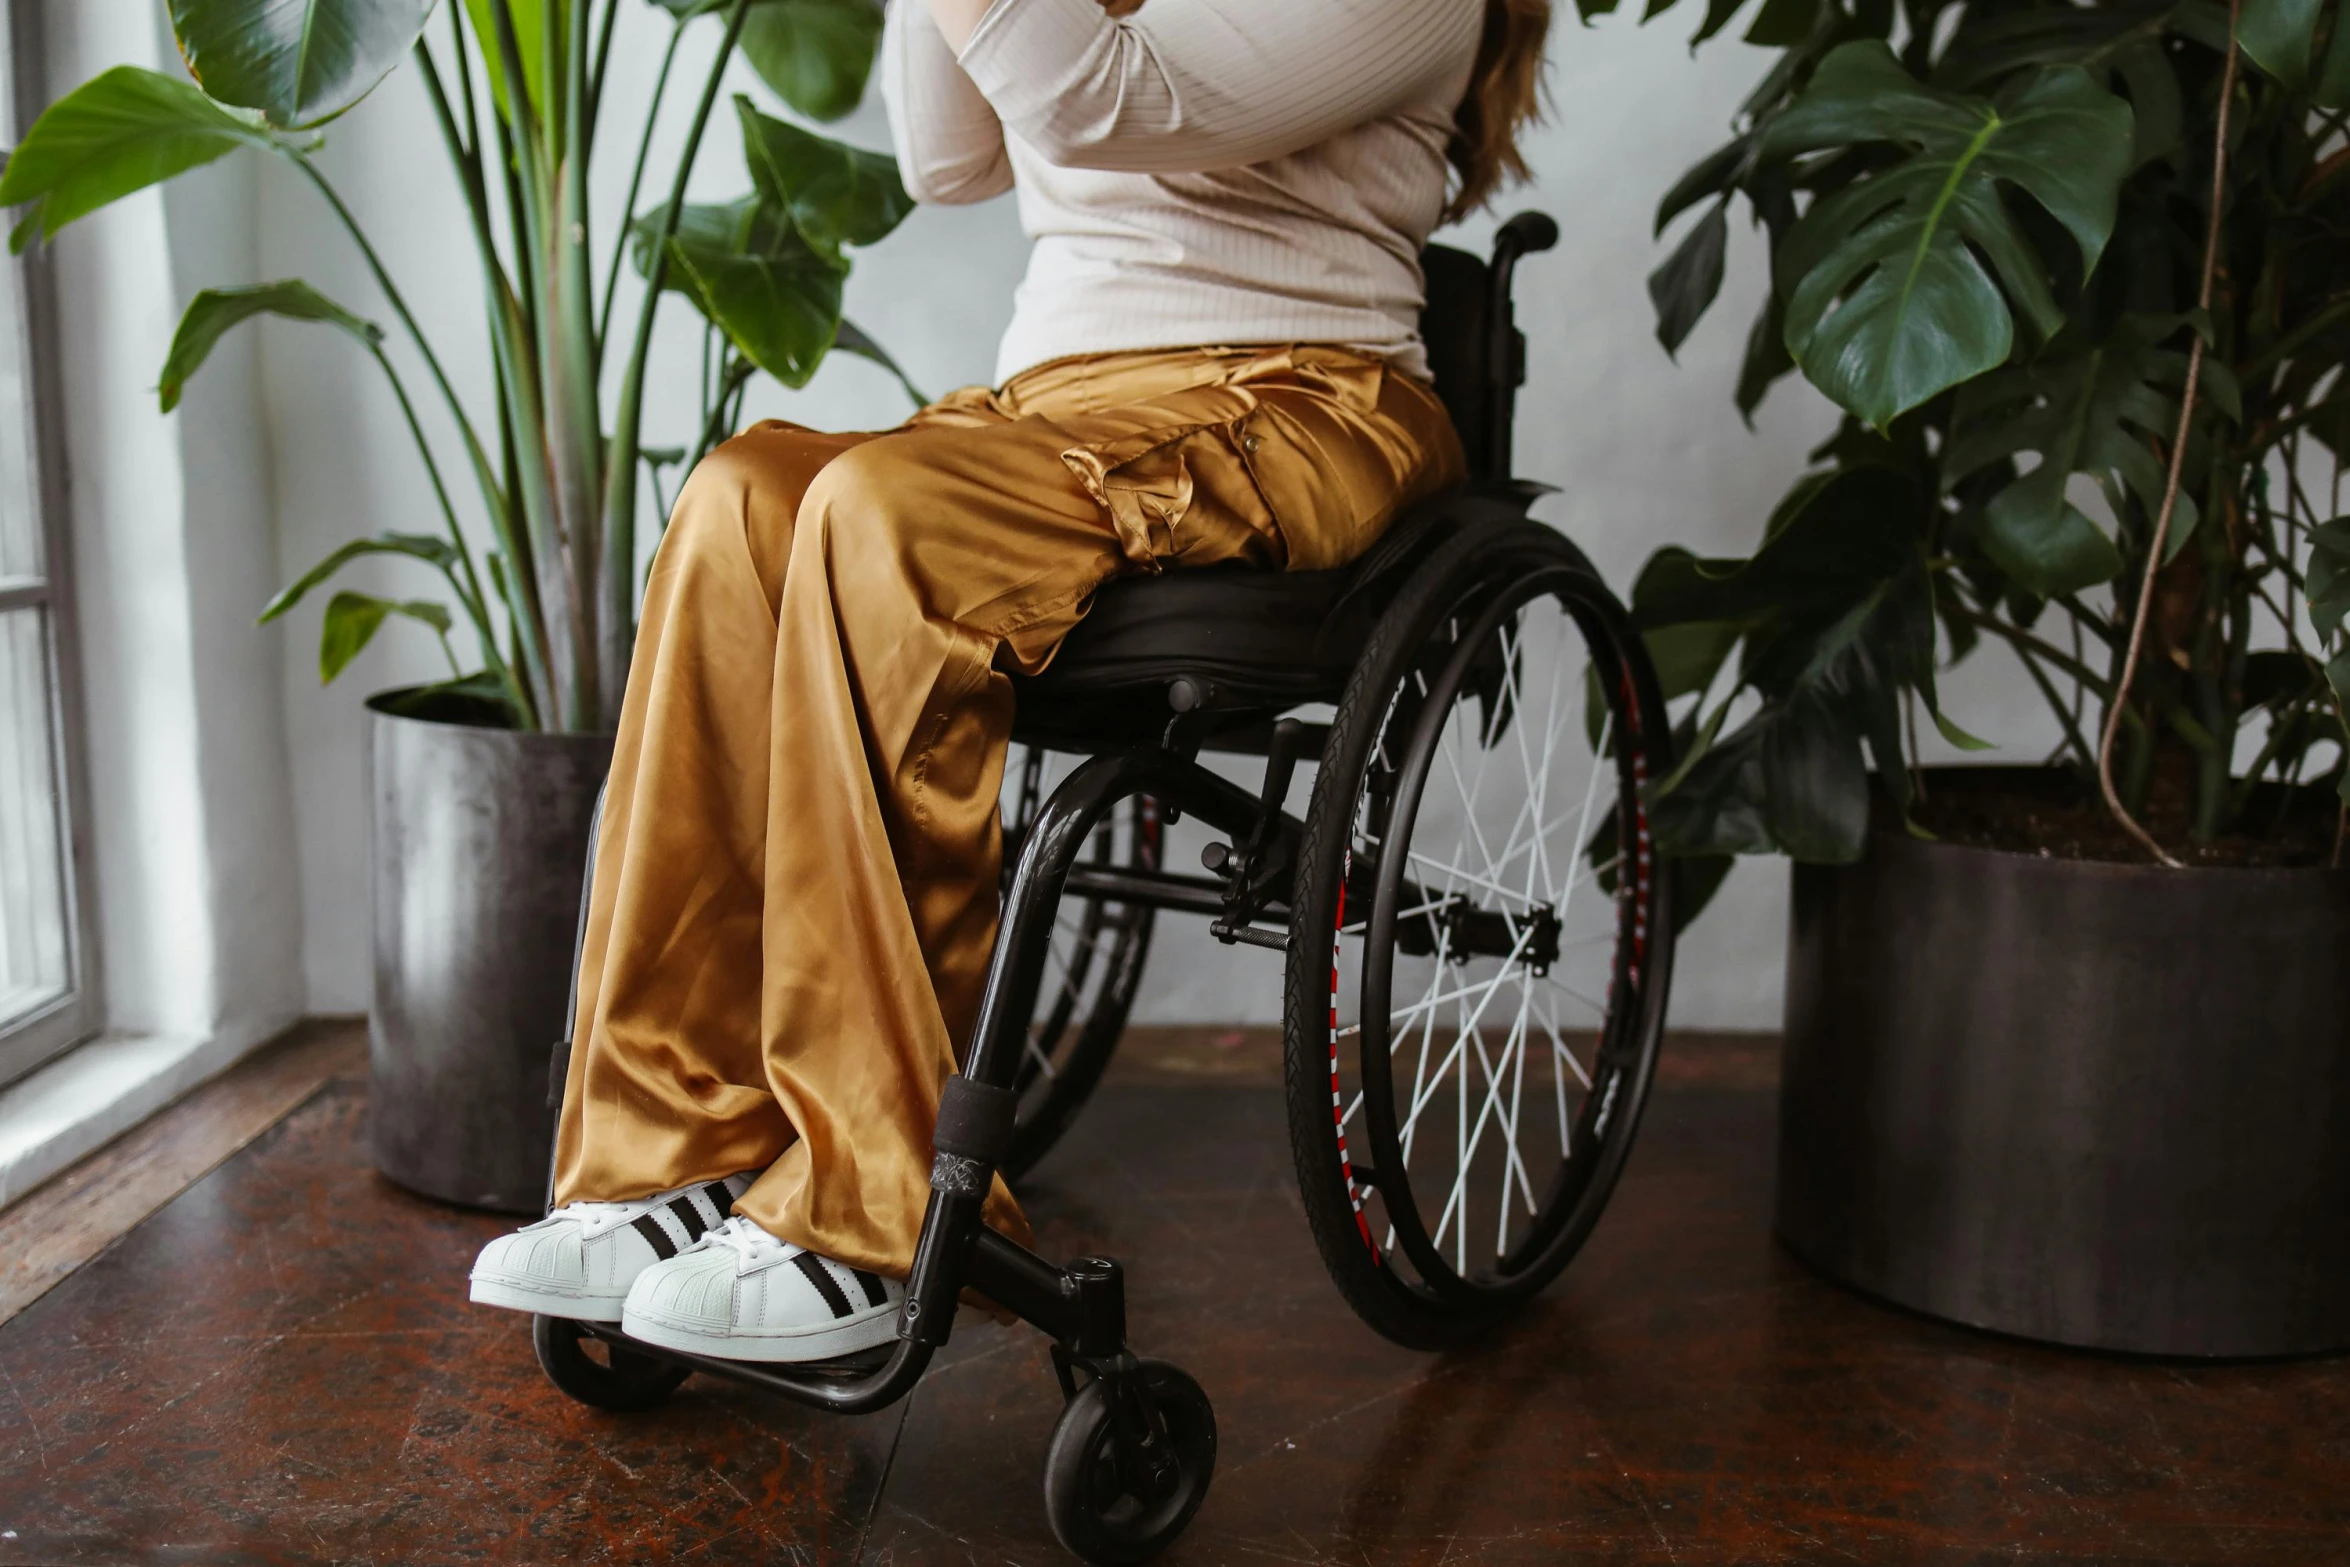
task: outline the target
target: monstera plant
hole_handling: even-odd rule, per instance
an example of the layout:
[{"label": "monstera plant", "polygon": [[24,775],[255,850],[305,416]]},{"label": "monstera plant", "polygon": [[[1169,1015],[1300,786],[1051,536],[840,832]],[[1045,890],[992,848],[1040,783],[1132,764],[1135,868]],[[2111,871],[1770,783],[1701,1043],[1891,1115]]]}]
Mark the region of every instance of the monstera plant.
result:
[{"label": "monstera plant", "polygon": [[[1718,294],[1732,216],[1749,215],[1767,234],[1773,285],[1749,336],[1735,399],[1749,415],[1777,379],[1798,372],[1842,410],[1841,425],[1743,560],[1660,551],[1637,582],[1636,603],[1684,717],[1685,762],[1663,791],[1657,818],[1677,850],[1698,860],[1772,850],[1827,863],[1859,858],[1871,816],[1871,775],[1917,832],[1935,822],[1919,801],[1918,734],[1927,722],[1962,749],[1983,746],[1941,710],[1936,673],[1993,639],[2011,648],[2049,703],[2083,810],[2104,822],[2105,851],[2178,861],[2274,857],[2287,807],[2319,782],[2344,788],[2344,700],[2350,697],[2350,519],[2339,516],[2350,425],[2350,16],[2340,0],[2144,0],[1763,0],[1745,36],[1778,52],[1724,144],[1663,197],[1657,227],[1687,226],[1650,283],[1664,345],[1676,350]],[[1701,39],[1737,18],[1740,0],[1712,0]],[[2317,854],[2340,854],[2339,822],[2320,819]]]},{"label": "monstera plant", "polygon": [[[357,249],[456,433],[453,451],[435,451],[377,322],[298,279],[202,291],[191,302],[163,361],[159,395],[168,411],[224,333],[263,314],[331,326],[350,336],[389,380],[428,472],[439,528],[351,540],[286,590],[263,615],[274,619],[360,556],[401,555],[436,572],[452,602],[336,592],[324,612],[319,668],[330,681],[393,615],[424,623],[449,651],[453,678],[427,694],[469,696],[517,729],[608,730],[618,710],[635,629],[640,496],[730,432],[754,374],[801,386],[834,346],[894,364],[840,315],[848,249],[880,240],[911,208],[890,158],[827,139],[737,96],[733,105],[752,189],[733,203],[688,205],[682,196],[715,112],[726,66],[739,54],[783,103],[809,120],[837,120],[861,100],[882,24],[875,0],[657,0],[669,37],[649,100],[624,106],[603,96],[622,0],[446,0],[436,29],[430,0],[171,0],[171,18],[190,78],[116,67],[61,98],[34,123],[0,175],[0,204],[24,209],[11,241],[19,249],[128,194],[247,148],[283,159],[311,188]],[[477,251],[495,384],[460,390],[317,156],[330,126],[406,59],[422,80]],[[681,446],[657,451],[643,445],[644,387],[660,302],[674,293],[705,323],[701,407]],[[683,37],[698,24],[720,33],[660,200],[638,210]],[[589,197],[593,157],[634,148],[621,234],[599,256]],[[632,321],[615,319],[623,259],[631,259],[647,284]],[[487,528],[479,556],[462,523],[470,508]],[[474,652],[460,657],[448,637],[461,624]]]}]

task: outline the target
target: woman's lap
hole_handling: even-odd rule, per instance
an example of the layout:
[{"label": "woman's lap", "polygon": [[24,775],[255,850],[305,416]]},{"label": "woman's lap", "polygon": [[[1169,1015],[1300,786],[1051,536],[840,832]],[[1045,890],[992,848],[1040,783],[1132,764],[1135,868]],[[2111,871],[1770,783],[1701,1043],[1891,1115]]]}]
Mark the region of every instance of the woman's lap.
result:
[{"label": "woman's lap", "polygon": [[[1365,546],[1402,502],[1458,475],[1458,446],[1431,395],[1349,355],[1303,350],[1208,354],[1072,368],[945,400],[898,430],[865,437],[762,423],[725,444],[689,480],[655,565],[619,743],[583,977],[581,1051],[567,1097],[562,1166],[566,1198],[631,1196],[764,1165],[768,1170],[739,1206],[776,1234],[856,1265],[902,1272],[927,1194],[927,1138],[939,1088],[971,1023],[993,938],[1000,837],[995,804],[1013,712],[1005,667],[1042,668],[1102,582],[1117,574],[1240,559],[1268,565],[1335,565]],[[1016,1228],[1017,1212],[1000,1192],[994,1220]]]}]

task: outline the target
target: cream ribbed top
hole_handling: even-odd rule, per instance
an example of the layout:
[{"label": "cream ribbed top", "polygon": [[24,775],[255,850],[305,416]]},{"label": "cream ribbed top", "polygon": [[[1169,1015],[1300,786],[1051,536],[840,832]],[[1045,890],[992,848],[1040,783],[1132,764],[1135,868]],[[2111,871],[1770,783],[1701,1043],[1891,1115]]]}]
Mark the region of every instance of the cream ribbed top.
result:
[{"label": "cream ribbed top", "polygon": [[882,81],[904,182],[918,201],[967,204],[1017,186],[1023,225],[1036,243],[998,359],[998,381],[1055,357],[1136,349],[1294,342],[1341,344],[1374,352],[1415,376],[1428,374],[1416,326],[1424,288],[1416,258],[1446,203],[1448,145],[1481,35],[1485,0],[1148,0],[1135,15],[1114,20],[1096,0],[995,0],[957,58],[919,0],[890,0]]}]

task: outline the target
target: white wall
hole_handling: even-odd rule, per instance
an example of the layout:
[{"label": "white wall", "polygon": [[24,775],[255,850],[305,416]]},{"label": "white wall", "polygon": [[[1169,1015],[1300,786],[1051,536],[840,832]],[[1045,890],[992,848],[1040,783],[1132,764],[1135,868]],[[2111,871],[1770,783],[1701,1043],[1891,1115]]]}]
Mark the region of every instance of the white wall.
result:
[{"label": "white wall", "polygon": [[[1655,343],[1643,279],[1661,255],[1648,233],[1655,199],[1686,165],[1713,146],[1767,57],[1729,41],[1691,57],[1684,41],[1695,14],[1640,28],[1625,14],[1585,29],[1562,17],[1553,51],[1556,112],[1529,148],[1539,179],[1503,205],[1539,205],[1562,220],[1563,246],[1522,270],[1521,315],[1534,349],[1520,429],[1521,471],[1562,487],[1544,514],[1574,535],[1619,584],[1662,542],[1740,553],[1832,419],[1807,387],[1783,385],[1749,432],[1731,405],[1728,389],[1764,276],[1754,235],[1735,235],[1727,295],[1673,364]],[[272,323],[262,327],[259,374],[279,577],[290,578],[346,537],[389,527],[430,530],[429,496],[388,394],[349,344],[324,330]],[[302,966],[311,1011],[363,1008],[368,974],[365,819],[358,698],[366,691],[439,672],[428,637],[396,626],[330,691],[314,679],[315,609],[286,631],[282,697],[304,929]],[[332,130],[327,163],[477,408],[488,375],[465,227],[415,75],[405,70]],[[860,261],[849,291],[849,313],[896,352],[919,384],[933,391],[986,378],[1026,251],[1009,200],[973,210],[925,209]],[[1674,1009],[1684,1026],[1776,1027],[1784,936],[1784,867],[1743,865],[1685,948]],[[1156,1019],[1271,1020],[1279,988],[1263,955],[1218,949],[1195,922],[1172,920],[1153,966],[1143,1014]],[[353,308],[389,319],[352,252],[309,189],[281,169],[263,169],[258,189],[258,275],[307,277]],[[761,384],[749,411],[837,429],[895,422],[904,400],[876,369],[841,357],[799,394]],[[1952,707],[1977,732],[2042,741],[2031,698],[2009,672],[1988,664],[1953,685]],[[676,308],[652,385],[649,442],[677,441],[693,413],[694,336]],[[625,11],[608,104],[642,102],[666,27],[648,7]],[[724,104],[696,188],[720,196],[746,188]],[[597,171],[598,228],[613,221],[626,168],[615,151]],[[879,103],[871,101],[837,132],[876,147],[887,143]],[[413,392],[438,430],[443,424],[411,355],[398,351]],[[716,29],[702,26],[678,73],[692,83]],[[388,565],[377,580],[412,591],[426,586],[419,569]],[[266,584],[241,583],[257,609]]]},{"label": "white wall", "polygon": [[[191,284],[182,273],[236,273],[248,264],[255,237],[254,167],[234,162],[198,172],[163,195],[150,191],[69,228],[55,246],[70,504],[84,662],[107,1024],[111,1032],[196,1040],[213,1066],[295,1020],[308,1001],[297,970],[301,946],[288,762],[278,702],[279,640],[251,627],[248,600],[276,571],[267,514],[267,433],[254,416],[255,363],[250,345],[231,345],[211,374],[216,399],[168,421],[157,415],[154,388],[168,338]],[[62,89],[123,60],[166,69],[177,65],[168,31],[145,0],[78,0],[46,10],[51,81]]]}]

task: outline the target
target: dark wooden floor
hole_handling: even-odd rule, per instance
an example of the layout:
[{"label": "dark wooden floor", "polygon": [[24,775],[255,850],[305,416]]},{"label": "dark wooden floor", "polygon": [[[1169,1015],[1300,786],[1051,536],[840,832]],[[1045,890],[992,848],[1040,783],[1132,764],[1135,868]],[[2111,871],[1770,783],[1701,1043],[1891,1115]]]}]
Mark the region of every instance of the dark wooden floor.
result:
[{"label": "dark wooden floor", "polygon": [[[1223,1459],[1204,1511],[1169,1561],[1190,1563],[2339,1562],[2350,1560],[2350,1361],[2209,1368],[2082,1357],[1991,1339],[1886,1310],[1815,1280],[1768,1239],[1772,1102],[1768,1089],[1685,1086],[1753,1077],[1678,1071],[1658,1099],[1622,1192],[1582,1260],[1505,1339],[1476,1355],[1434,1361],[1390,1348],[1353,1322],[1317,1269],[1291,1187],[1276,1090],[1228,1079],[1113,1086],[1035,1183],[1031,1205],[1053,1250],[1103,1249],[1129,1260],[1137,1342],[1192,1369],[1216,1400]],[[363,1087],[339,1080],[0,1329],[0,1563],[806,1563],[1055,1562],[1036,1487],[1057,1400],[1035,1335],[974,1325],[906,1405],[862,1420],[824,1417],[699,1378],[653,1416],[615,1419],[567,1403],[539,1379],[521,1319],[463,1302],[465,1264],[502,1221],[438,1208],[385,1186],[365,1165]]]}]

